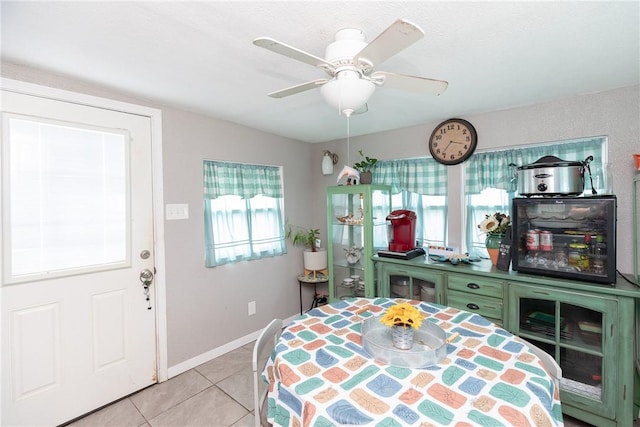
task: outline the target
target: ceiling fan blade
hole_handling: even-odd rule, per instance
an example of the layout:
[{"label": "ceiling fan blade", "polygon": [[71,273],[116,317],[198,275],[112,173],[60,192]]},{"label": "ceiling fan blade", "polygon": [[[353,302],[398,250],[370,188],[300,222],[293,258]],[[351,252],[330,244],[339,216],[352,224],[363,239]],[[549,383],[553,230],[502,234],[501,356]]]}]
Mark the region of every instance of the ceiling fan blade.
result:
[{"label": "ceiling fan blade", "polygon": [[417,41],[424,36],[424,32],[416,25],[404,19],[399,19],[380,34],[357,54],[354,56],[354,64],[358,64],[362,58],[374,65],[378,65],[394,55],[398,53]]},{"label": "ceiling fan blade", "polygon": [[396,89],[404,90],[422,94],[439,95],[443,93],[448,88],[448,82],[444,81],[415,76],[379,71],[372,73],[371,77],[375,82],[384,86]]},{"label": "ceiling fan blade", "polygon": [[276,91],[268,94],[268,96],[275,98],[281,98],[292,95],[315,88],[321,86],[329,81],[326,79],[318,79],[298,85],[286,88],[282,90]]},{"label": "ceiling fan blade", "polygon": [[316,56],[271,38],[267,37],[261,37],[255,39],[253,42],[254,45],[264,48],[293,59],[313,66],[334,71],[334,66],[322,58]]}]

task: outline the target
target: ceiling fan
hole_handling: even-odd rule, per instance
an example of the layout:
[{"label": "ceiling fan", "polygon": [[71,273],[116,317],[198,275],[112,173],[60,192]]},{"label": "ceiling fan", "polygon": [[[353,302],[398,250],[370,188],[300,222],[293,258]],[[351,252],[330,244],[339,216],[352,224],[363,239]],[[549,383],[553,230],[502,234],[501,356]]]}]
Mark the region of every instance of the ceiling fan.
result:
[{"label": "ceiling fan", "polygon": [[260,37],[252,41],[255,45],[324,70],[330,77],[318,79],[270,93],[270,97],[281,98],[319,87],[322,95],[326,102],[348,117],[354,113],[367,111],[366,103],[374,91],[376,86],[385,86],[430,95],[439,95],[445,91],[448,85],[446,81],[436,80],[423,77],[380,71],[373,71],[374,67],[411,45],[424,36],[424,32],[417,25],[400,18],[369,43],[366,43],[364,33],[358,29],[348,28],[339,30],[335,36],[335,41],[327,46],[324,59],[268,37]]}]

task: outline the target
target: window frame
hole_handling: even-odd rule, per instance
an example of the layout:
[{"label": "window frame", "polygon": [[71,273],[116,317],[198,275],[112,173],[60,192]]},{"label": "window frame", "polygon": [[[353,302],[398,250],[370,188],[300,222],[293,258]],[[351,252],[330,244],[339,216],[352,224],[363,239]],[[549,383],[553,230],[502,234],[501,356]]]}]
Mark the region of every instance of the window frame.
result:
[{"label": "window frame", "polygon": [[[279,166],[211,160],[203,160],[203,170],[204,250],[204,262],[206,268],[213,268],[222,265],[283,255],[287,253],[285,239],[284,193],[283,168]],[[226,233],[224,240],[216,242],[216,235],[225,233],[220,226],[224,221],[234,222],[239,217],[242,223],[242,238],[234,239],[232,233]],[[274,234],[270,237],[257,239],[255,231],[257,230],[255,214],[265,210],[266,218]],[[217,200],[221,204],[229,204],[228,208],[216,207],[213,200]],[[269,219],[275,216],[277,220],[275,225]],[[264,230],[264,222],[257,224]],[[266,250],[262,246],[271,244]]]},{"label": "window frame", "polygon": [[448,239],[449,214],[448,205],[448,167],[436,161],[430,157],[383,160],[379,161],[373,168],[374,179],[377,184],[390,186],[392,194],[392,210],[405,209],[415,211],[418,217],[416,227],[416,238],[423,246],[428,244],[443,245],[438,239],[427,239],[426,228],[424,224],[424,211],[428,209],[429,204],[423,199],[430,197],[440,197],[444,198],[439,210],[444,210],[443,221],[441,232],[445,241]]},{"label": "window frame", "polygon": [[[131,266],[131,195],[129,189],[131,177],[131,144],[129,132],[123,130],[96,126],[62,120],[2,112],[2,126],[3,130],[1,148],[2,156],[2,203],[5,207],[2,220],[3,239],[2,256],[3,284],[17,284],[96,272],[100,272]],[[122,164],[124,183],[123,203],[122,240],[124,252],[119,259],[100,263],[89,263],[57,268],[41,268],[41,270],[15,274],[13,251],[14,237],[12,231],[12,219],[15,203],[12,202],[13,185],[12,180],[12,157],[11,120],[23,121],[40,126],[56,127],[73,131],[89,132],[121,138],[123,155]],[[68,240],[64,240],[68,247]]]}]

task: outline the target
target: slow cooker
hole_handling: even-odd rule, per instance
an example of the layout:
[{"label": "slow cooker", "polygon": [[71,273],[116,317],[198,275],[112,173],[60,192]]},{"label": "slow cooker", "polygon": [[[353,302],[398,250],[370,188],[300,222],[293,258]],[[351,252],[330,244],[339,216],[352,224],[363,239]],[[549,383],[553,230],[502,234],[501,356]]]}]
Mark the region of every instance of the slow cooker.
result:
[{"label": "slow cooker", "polygon": [[[519,194],[526,197],[535,196],[564,196],[579,195],[583,193],[584,189],[584,173],[585,169],[589,170],[589,174],[591,177],[589,163],[593,160],[593,156],[589,156],[583,161],[566,161],[554,156],[544,156],[533,163],[526,165],[517,167],[517,186]],[[592,192],[594,192],[592,184]]]}]

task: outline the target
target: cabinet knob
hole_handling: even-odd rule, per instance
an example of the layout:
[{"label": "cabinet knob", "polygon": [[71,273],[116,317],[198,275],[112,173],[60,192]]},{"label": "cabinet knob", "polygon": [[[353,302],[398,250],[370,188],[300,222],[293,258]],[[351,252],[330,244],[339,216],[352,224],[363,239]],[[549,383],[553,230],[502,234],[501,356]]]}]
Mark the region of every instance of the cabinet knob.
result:
[{"label": "cabinet knob", "polygon": [[478,289],[481,287],[478,284],[474,283],[468,283],[467,286],[468,288],[473,289]]},{"label": "cabinet knob", "polygon": [[466,305],[467,308],[473,310],[478,310],[479,308],[478,304],[470,303]]}]

